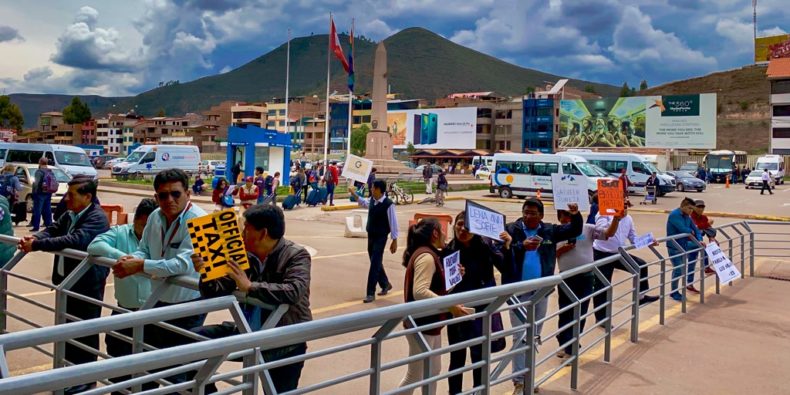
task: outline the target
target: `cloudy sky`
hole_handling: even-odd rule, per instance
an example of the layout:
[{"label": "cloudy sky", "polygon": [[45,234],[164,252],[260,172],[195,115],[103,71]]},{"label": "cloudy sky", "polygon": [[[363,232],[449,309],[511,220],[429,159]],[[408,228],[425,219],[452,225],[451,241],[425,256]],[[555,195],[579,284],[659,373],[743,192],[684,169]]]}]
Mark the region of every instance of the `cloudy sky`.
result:
[{"label": "cloudy sky", "polygon": [[[752,62],[752,9],[750,0],[363,0],[354,1],[332,0],[38,0],[34,1],[0,0],[0,92],[132,95],[155,87],[159,81],[178,80],[183,82],[233,69],[284,43],[289,27],[295,36],[326,33],[328,14],[332,11],[339,31],[348,31],[352,18],[356,18],[356,32],[379,41],[406,27],[421,26],[456,42],[513,63],[552,73],[620,85],[625,81],[636,86],[643,78],[653,85],[746,65]],[[790,8],[785,0],[758,0],[758,35],[780,34],[790,30]]]}]

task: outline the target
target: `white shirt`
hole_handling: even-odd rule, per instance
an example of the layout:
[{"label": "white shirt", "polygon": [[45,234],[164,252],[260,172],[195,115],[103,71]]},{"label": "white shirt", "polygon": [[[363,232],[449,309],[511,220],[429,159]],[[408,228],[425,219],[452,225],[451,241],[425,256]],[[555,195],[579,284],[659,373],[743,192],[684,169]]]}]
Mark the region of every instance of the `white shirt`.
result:
[{"label": "white shirt", "polygon": [[[631,215],[627,215],[619,221],[618,227],[614,235],[605,240],[595,240],[593,244],[593,248],[599,251],[611,253],[618,253],[618,248],[626,245],[626,240],[628,240],[633,244],[637,236]],[[595,225],[596,231],[600,233],[602,238],[605,237],[606,232],[613,220],[613,216],[603,215],[598,214],[596,217],[596,223]]]},{"label": "white shirt", "polygon": [[762,181],[770,181],[770,176],[768,172],[763,172],[762,176],[761,174]]},{"label": "white shirt", "polygon": [[[583,230],[581,235],[577,237],[574,248],[565,253],[557,259],[560,272],[570,270],[585,265],[594,261],[593,248],[593,242],[598,240],[601,234],[596,230],[596,226],[592,224],[584,224]],[[557,243],[557,249],[568,243],[566,242]]]}]

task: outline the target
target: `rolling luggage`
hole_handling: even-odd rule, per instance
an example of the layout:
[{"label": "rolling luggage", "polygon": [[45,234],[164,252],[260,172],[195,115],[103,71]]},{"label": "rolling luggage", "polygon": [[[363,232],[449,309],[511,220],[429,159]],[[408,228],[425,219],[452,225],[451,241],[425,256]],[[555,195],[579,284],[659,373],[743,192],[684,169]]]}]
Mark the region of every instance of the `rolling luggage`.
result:
[{"label": "rolling luggage", "polygon": [[320,188],[313,188],[309,193],[307,197],[306,202],[308,206],[316,206],[321,203],[326,199],[327,195],[327,190],[324,186]]},{"label": "rolling luggage", "polygon": [[290,210],[294,208],[299,202],[299,197],[295,195],[288,195],[283,201],[282,205],[283,209],[288,210]]}]

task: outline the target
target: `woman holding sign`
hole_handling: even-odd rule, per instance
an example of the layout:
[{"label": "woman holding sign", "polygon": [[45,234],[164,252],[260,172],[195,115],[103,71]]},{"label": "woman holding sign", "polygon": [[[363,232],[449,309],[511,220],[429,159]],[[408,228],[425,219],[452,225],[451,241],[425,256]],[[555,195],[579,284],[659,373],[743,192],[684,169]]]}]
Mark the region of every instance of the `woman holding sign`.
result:
[{"label": "woman holding sign", "polygon": [[[449,253],[460,251],[460,262],[465,272],[462,280],[449,293],[458,293],[496,286],[494,274],[494,267],[504,275],[509,275],[513,270],[511,259],[506,260],[502,250],[509,250],[512,239],[505,231],[499,237],[504,241],[500,243],[484,237],[470,233],[465,224],[466,211],[462,211],[455,218],[454,232],[455,236],[446,249]],[[448,340],[451,345],[459,343],[481,336],[483,332],[482,319],[477,319],[473,321],[466,321],[455,324],[448,325]],[[450,372],[465,366],[467,348],[452,351],[450,355]],[[449,394],[462,393],[463,377],[462,373],[449,377]],[[472,364],[482,360],[482,344],[469,347]],[[475,369],[473,373],[474,387],[481,385],[481,369]],[[502,329],[501,316],[497,313],[492,319],[494,330]],[[477,312],[483,311],[485,306],[476,307]],[[492,351],[496,352],[497,347],[492,343]],[[504,348],[504,338],[502,338],[502,348]]]},{"label": "woman holding sign", "polygon": [[[406,303],[426,299],[435,298],[446,294],[444,272],[439,250],[444,247],[445,236],[442,231],[439,221],[434,218],[426,218],[409,227],[406,250],[403,256],[403,264],[406,268],[404,287],[404,298]],[[423,363],[421,359],[408,364],[407,372],[400,384],[401,387],[426,379],[423,375]],[[441,348],[441,327],[423,331],[422,333],[428,345],[432,349]],[[443,314],[415,319],[416,325],[421,326],[428,325],[442,321],[448,317]],[[409,351],[410,356],[421,354],[423,350],[415,336],[407,336]],[[431,377],[439,375],[441,370],[441,355],[431,356]],[[465,316],[475,311],[468,309],[461,305],[454,305],[449,312],[455,317]],[[436,394],[436,382],[429,384],[431,394]],[[403,325],[409,327],[408,322]],[[411,394],[414,390],[406,392]]]}]

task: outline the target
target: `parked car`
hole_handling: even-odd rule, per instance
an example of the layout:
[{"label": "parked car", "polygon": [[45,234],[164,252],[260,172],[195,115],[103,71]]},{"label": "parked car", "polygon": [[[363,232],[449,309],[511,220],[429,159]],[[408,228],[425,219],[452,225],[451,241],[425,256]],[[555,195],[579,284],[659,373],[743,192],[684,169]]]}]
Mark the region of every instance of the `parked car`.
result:
[{"label": "parked car", "polygon": [[[35,181],[34,175],[38,168],[38,164],[16,163],[12,163],[15,167],[15,174],[18,178],[22,187],[19,193],[19,197],[25,200],[28,212],[32,212],[33,207],[32,186]],[[52,170],[59,184],[58,191],[52,195],[51,203],[54,208],[63,198],[68,190],[68,183],[72,178],[61,169],[53,166],[48,166]]]},{"label": "parked car", "polygon": [[673,177],[674,177],[676,185],[677,190],[682,192],[685,191],[694,191],[701,192],[706,189],[706,183],[695,176],[692,172],[686,171],[669,171],[665,173]]},{"label": "parked car", "polygon": [[107,161],[103,163],[102,168],[105,169],[111,169],[116,165],[126,160],[124,159],[126,158],[116,158]]},{"label": "parked car", "polygon": [[225,167],[226,161],[224,160],[202,160],[200,164],[199,163],[198,173],[208,176],[214,173],[214,170],[218,167]]},{"label": "parked car", "polygon": [[475,179],[487,179],[490,177],[491,173],[490,169],[487,166],[483,165],[478,169],[474,175]]},{"label": "parked car", "polygon": [[[434,164],[431,164],[433,171],[433,175],[435,176],[438,174],[439,170],[443,170],[443,168],[438,165]],[[425,167],[425,165],[420,165],[415,168],[415,170],[420,174],[422,174],[422,172]]]},{"label": "parked car", "polygon": [[197,174],[199,165],[201,161],[200,154],[198,147],[193,145],[142,145],[137,148],[127,157],[125,161],[115,165],[112,169],[112,176],[123,179],[131,177],[136,178],[141,178],[146,175],[153,175],[164,169],[178,168],[184,171],[189,175]]},{"label": "parked car", "polygon": [[115,159],[117,159],[117,156],[111,155],[99,155],[91,158],[91,161],[95,168],[99,169],[104,168],[106,162]]},{"label": "parked car", "polygon": [[[750,189],[751,187],[758,188],[762,188],[762,174],[765,172],[762,170],[755,170],[750,172],[746,179],[746,189]],[[769,184],[772,189],[775,188],[775,182],[772,178],[769,182]]]},{"label": "parked car", "polygon": [[416,168],[416,166],[413,162],[409,161],[401,161],[405,166],[412,169]]}]

